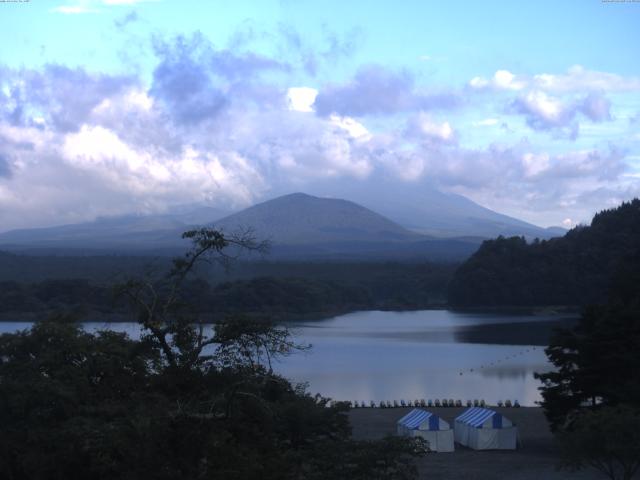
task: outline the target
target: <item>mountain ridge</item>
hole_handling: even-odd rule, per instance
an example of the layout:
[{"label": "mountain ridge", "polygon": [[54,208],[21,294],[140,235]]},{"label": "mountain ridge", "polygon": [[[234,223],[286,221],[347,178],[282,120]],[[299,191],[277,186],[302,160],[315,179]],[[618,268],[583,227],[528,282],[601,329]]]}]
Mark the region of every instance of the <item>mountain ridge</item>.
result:
[{"label": "mountain ridge", "polygon": [[[103,253],[128,251],[134,253],[173,255],[183,251],[189,244],[180,237],[183,231],[200,226],[212,226],[230,233],[238,229],[251,228],[257,238],[272,240],[274,258],[320,259],[331,258],[384,258],[388,259],[424,257],[441,260],[458,260],[470,256],[485,237],[473,233],[474,218],[466,218],[458,228],[460,235],[445,237],[413,231],[382,214],[350,200],[322,197],[298,192],[270,199],[229,215],[208,207],[192,210],[185,208],[178,212],[150,216],[130,215],[98,218],[92,222],[42,228],[15,230],[0,234],[0,249],[47,254],[63,251],[68,254]],[[220,213],[221,218],[208,218]],[[532,226],[539,233],[545,230]],[[448,198],[445,194],[441,194],[440,200]],[[464,231],[465,224],[470,232]]]},{"label": "mountain ridge", "polygon": [[423,239],[422,235],[412,232],[383,216],[352,201],[341,199],[323,198],[297,192],[259,203],[241,211],[230,215],[213,223],[214,227],[227,231],[233,231],[240,228],[251,227],[258,238],[266,238],[277,243],[298,244],[306,244],[347,241],[399,241]]}]

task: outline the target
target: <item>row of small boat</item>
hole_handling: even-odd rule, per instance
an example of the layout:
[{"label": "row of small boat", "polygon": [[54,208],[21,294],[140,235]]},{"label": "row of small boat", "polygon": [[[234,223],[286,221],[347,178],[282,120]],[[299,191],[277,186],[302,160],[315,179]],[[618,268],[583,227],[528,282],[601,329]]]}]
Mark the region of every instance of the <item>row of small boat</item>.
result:
[{"label": "row of small boat", "polygon": [[[463,406],[462,400],[446,399],[437,399],[433,400],[417,399],[413,401],[398,400],[388,401],[381,401],[377,403],[371,400],[368,404],[363,401],[347,401],[346,403],[352,408],[390,408],[413,407],[473,407],[486,407],[487,405],[484,399],[467,400]],[[520,404],[516,399],[513,403],[511,400],[502,401],[500,400],[497,404],[498,407],[519,408]],[[339,402],[332,401],[331,404],[334,405]]]}]

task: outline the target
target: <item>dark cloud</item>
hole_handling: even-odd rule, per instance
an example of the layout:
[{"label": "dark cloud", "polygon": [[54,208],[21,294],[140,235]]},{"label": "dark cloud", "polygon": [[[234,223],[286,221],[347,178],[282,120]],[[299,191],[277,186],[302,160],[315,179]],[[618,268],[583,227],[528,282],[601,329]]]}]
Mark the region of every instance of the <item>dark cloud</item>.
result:
[{"label": "dark cloud", "polygon": [[12,169],[8,159],[4,156],[5,155],[0,154],[0,178],[10,178],[12,175]]},{"label": "dark cloud", "polygon": [[167,55],[156,68],[153,74],[153,84],[150,94],[164,102],[178,122],[188,124],[198,123],[207,118],[216,116],[223,108],[227,102],[224,92],[216,86],[210,77],[209,70],[199,62],[193,59],[188,49],[180,48],[178,52]]},{"label": "dark cloud", "polygon": [[515,99],[509,106],[508,111],[524,115],[527,123],[532,129],[540,131],[550,131],[556,136],[569,138],[575,140],[579,133],[578,115],[582,114],[593,122],[599,122],[611,120],[610,108],[612,103],[600,93],[591,93],[583,98],[576,100],[565,101],[561,99],[552,97],[540,91],[532,91]]},{"label": "dark cloud", "polygon": [[322,25],[322,39],[311,45],[293,24],[281,23],[277,26],[279,39],[284,44],[280,47],[283,55],[288,56],[293,55],[295,59],[308,74],[315,76],[322,67],[332,67],[338,62],[351,58],[358,48],[361,42],[363,34],[360,28],[351,29],[342,35],[332,30],[326,25]]},{"label": "dark cloud", "polygon": [[423,94],[416,91],[413,76],[407,71],[398,72],[389,70],[381,66],[373,65],[361,69],[357,72],[352,81],[344,85],[334,86],[322,89],[316,98],[314,106],[318,115],[328,115],[334,113],[351,116],[376,115],[394,114],[400,112],[423,110],[446,109],[452,108],[460,104],[459,96],[450,93],[432,94]]},{"label": "dark cloud", "polygon": [[77,129],[88,117],[92,109],[98,105],[102,100],[118,93],[136,82],[130,77],[113,76],[102,74],[91,74],[83,69],[71,69],[57,65],[50,65],[45,68],[44,74],[35,76],[32,80],[31,92],[36,101],[47,108],[53,123],[60,131],[72,131]]},{"label": "dark cloud", "polygon": [[61,132],[75,131],[85,122],[94,108],[104,99],[119,92],[132,85],[135,81],[130,77],[93,74],[81,68],[72,69],[64,66],[48,64],[41,70],[24,69],[17,71],[4,70],[0,82],[7,86],[8,95],[0,95],[0,108],[5,120],[15,126],[32,126],[41,127],[45,125]]},{"label": "dark cloud", "polygon": [[323,34],[326,47],[320,50],[319,54],[325,61],[336,61],[342,58],[350,58],[355,52],[361,42],[363,33],[360,29],[355,28],[347,32],[345,35],[341,36],[324,25],[323,28]]},{"label": "dark cloud", "polygon": [[127,14],[122,17],[115,20],[113,25],[118,29],[122,29],[132,23],[139,21],[139,16],[135,10],[133,10]]},{"label": "dark cloud", "polygon": [[278,31],[281,41],[285,44],[280,48],[283,54],[291,52],[297,57],[303,68],[307,73],[313,76],[317,74],[320,62],[317,51],[305,44],[302,37],[296,28],[290,24],[280,23],[278,26]]},{"label": "dark cloud", "polygon": [[556,180],[565,180],[589,177],[604,181],[609,180],[616,180],[626,171],[628,167],[625,161],[625,153],[620,149],[614,146],[610,146],[608,151],[603,151],[595,150],[583,152],[575,152],[566,154],[556,155],[554,164],[545,172],[544,178]]},{"label": "dark cloud", "polygon": [[255,81],[263,71],[285,71],[289,67],[285,64],[253,53],[237,54],[228,50],[217,50],[199,33],[189,38],[178,35],[171,44],[156,40],[154,47],[159,63],[153,73],[152,95],[164,103],[175,120],[186,125],[192,125],[217,116],[237,97],[257,95],[259,97],[271,89],[261,88]]},{"label": "dark cloud", "polygon": [[608,120],[611,120],[610,107],[611,109],[611,102],[601,94],[591,93],[585,97],[582,101],[577,104],[576,108],[591,120],[595,122],[600,122]]}]

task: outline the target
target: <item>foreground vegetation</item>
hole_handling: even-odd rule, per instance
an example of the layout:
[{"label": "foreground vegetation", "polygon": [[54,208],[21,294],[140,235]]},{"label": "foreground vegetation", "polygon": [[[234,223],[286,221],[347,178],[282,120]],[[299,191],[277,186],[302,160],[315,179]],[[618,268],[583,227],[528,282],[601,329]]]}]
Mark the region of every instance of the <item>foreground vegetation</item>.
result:
[{"label": "foreground vegetation", "polygon": [[564,459],[563,466],[574,469],[589,466],[596,468],[613,480],[618,479],[630,480],[640,468],[640,358],[640,244],[636,244],[634,254],[626,257],[626,262],[620,266],[610,285],[608,302],[586,308],[578,324],[573,328],[559,330],[552,339],[546,352],[556,370],[537,376],[544,383],[541,389],[545,413],[560,442]]},{"label": "foreground vegetation", "polygon": [[[139,341],[130,339],[125,334],[105,331],[94,334],[85,332],[67,316],[36,324],[29,330],[0,337],[0,477],[10,479],[54,479],[83,478],[106,479],[413,479],[417,472],[412,458],[425,451],[426,445],[411,440],[390,437],[380,441],[352,441],[344,404],[330,405],[328,399],[308,394],[303,385],[293,385],[271,371],[272,360],[308,347],[296,344],[286,329],[241,318],[231,318],[217,325],[212,333],[196,323],[179,292],[197,261],[211,254],[218,260],[232,241],[213,231],[187,232],[195,247],[184,257],[176,260],[166,277],[152,279],[132,279],[117,288],[134,308],[144,333]],[[245,238],[238,242],[247,249],[257,247]]]}]

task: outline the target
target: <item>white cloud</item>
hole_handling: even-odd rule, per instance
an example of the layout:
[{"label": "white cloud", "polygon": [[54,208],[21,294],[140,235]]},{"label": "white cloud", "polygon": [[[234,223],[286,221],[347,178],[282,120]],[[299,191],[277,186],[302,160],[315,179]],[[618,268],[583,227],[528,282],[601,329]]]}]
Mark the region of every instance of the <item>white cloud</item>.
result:
[{"label": "white cloud", "polygon": [[640,91],[640,77],[626,77],[612,73],[589,70],[579,65],[575,65],[569,68],[566,73],[556,74],[543,73],[531,76],[514,74],[506,70],[497,70],[490,80],[483,77],[474,77],[469,82],[469,86],[475,89],[489,89],[518,91],[529,88],[541,90],[546,92],[565,93],[589,91],[623,92],[627,91]]},{"label": "white cloud", "polygon": [[480,89],[488,87],[490,83],[487,79],[480,77],[474,77],[469,81],[469,85],[474,88]]},{"label": "white cloud", "polygon": [[161,157],[128,145],[114,132],[100,126],[88,126],[84,125],[79,132],[67,135],[61,150],[64,161],[72,166],[86,171],[109,183],[110,188],[123,191],[135,195],[179,197],[193,191],[197,199],[217,193],[225,195],[242,204],[249,203],[254,197],[251,191],[258,192],[263,181],[257,171],[243,158],[236,152],[221,152],[217,154],[202,152],[191,146],[186,146],[179,152],[172,156]]},{"label": "white cloud", "polygon": [[508,71],[504,70],[500,70],[495,73],[493,81],[496,86],[500,88],[512,90],[520,90],[525,87],[525,83],[521,80],[517,80],[515,75]]},{"label": "white cloud", "polygon": [[65,14],[69,14],[73,15],[78,14],[99,13],[99,10],[85,5],[79,4],[81,5],[63,5],[52,8],[51,11],[57,13]]},{"label": "white cloud", "polygon": [[498,120],[500,119],[492,118],[489,118],[474,122],[473,121],[473,125],[477,127],[492,126],[498,125],[500,121]]},{"label": "white cloud", "polygon": [[591,93],[582,99],[571,98],[563,100],[557,97],[552,96],[540,90],[532,90],[518,97],[510,104],[511,112],[523,114],[526,118],[527,123],[532,129],[552,131],[557,136],[566,136],[572,139],[576,139],[580,128],[579,119],[579,113],[593,122],[599,122],[608,121],[612,118],[610,112],[611,102],[599,93]]},{"label": "white cloud", "polygon": [[409,119],[406,133],[408,136],[429,142],[442,143],[456,143],[456,138],[455,131],[449,122],[445,121],[441,123],[433,120],[428,114],[422,112],[417,115]]},{"label": "white cloud", "polygon": [[529,81],[533,87],[556,92],[570,92],[587,90],[592,91],[605,91],[609,92],[618,91],[640,91],[640,77],[625,77],[611,73],[588,70],[578,64],[569,68],[565,74],[544,74],[534,75]]},{"label": "white cloud", "polygon": [[159,1],[157,0],[102,0],[102,3],[106,5],[132,5],[140,3],[146,3],[152,1]]},{"label": "white cloud", "polygon": [[318,90],[310,87],[292,87],[287,90],[287,101],[289,109],[291,110],[303,112],[313,112],[314,110],[313,105],[318,94]]},{"label": "white cloud", "polygon": [[359,140],[364,141],[370,140],[372,136],[365,126],[361,123],[350,117],[344,117],[333,114],[329,117],[329,121],[334,125],[344,130],[352,137]]},{"label": "white cloud", "polygon": [[54,7],[49,11],[56,13],[75,15],[80,14],[101,13],[100,7],[104,6],[108,7],[113,6],[130,6],[142,3],[152,2],[160,0],[76,0],[78,1],[68,4]]},{"label": "white cloud", "polygon": [[539,154],[529,153],[525,153],[522,157],[522,162],[525,172],[525,176],[529,178],[534,177],[545,171],[549,168],[550,164],[550,158],[548,154],[544,153]]},{"label": "white cloud", "polygon": [[423,121],[420,126],[423,133],[428,136],[432,137],[437,138],[443,141],[451,141],[454,136],[454,131],[449,122],[444,122],[440,124],[433,122],[427,121]]},{"label": "white cloud", "polygon": [[528,93],[521,99],[525,107],[532,113],[550,123],[560,123],[566,110],[565,108],[559,99],[552,97],[541,91],[532,91]]},{"label": "white cloud", "polygon": [[506,70],[498,70],[491,79],[486,79],[482,77],[475,77],[469,81],[469,85],[473,88],[478,89],[495,88],[493,89],[511,90],[516,91],[524,89],[527,85],[526,80]]}]

